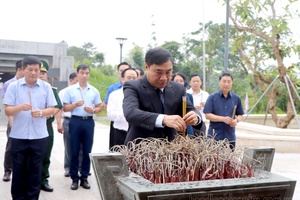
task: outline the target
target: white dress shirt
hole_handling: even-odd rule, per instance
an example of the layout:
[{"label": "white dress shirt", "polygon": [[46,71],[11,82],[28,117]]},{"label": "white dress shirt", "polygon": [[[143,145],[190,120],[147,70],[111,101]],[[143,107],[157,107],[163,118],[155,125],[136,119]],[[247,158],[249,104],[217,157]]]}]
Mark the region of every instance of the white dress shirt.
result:
[{"label": "white dress shirt", "polygon": [[128,123],[125,118],[124,116],[123,109],[122,105],[123,105],[124,94],[123,93],[123,87],[121,88],[116,90],[111,93],[110,94],[108,99],[107,108],[107,115],[109,119],[109,120],[114,121],[114,125],[113,123],[114,128],[121,130],[127,131],[128,129]]},{"label": "white dress shirt", "polygon": [[[62,102],[63,102],[63,98],[66,91],[66,88],[62,89],[59,93],[59,97],[61,101]],[[71,115],[71,112],[64,112],[62,108],[62,117],[69,117],[70,119]]]},{"label": "white dress shirt", "polygon": [[[206,102],[209,95],[209,93],[205,91],[201,90],[200,89],[200,93],[197,94],[193,92],[192,88],[191,88],[187,90],[187,94],[188,93],[192,94],[193,98],[194,106],[199,106],[201,102]],[[203,112],[204,107],[201,107],[201,109],[199,111],[202,117],[203,122],[204,121],[206,120],[205,115]]]}]

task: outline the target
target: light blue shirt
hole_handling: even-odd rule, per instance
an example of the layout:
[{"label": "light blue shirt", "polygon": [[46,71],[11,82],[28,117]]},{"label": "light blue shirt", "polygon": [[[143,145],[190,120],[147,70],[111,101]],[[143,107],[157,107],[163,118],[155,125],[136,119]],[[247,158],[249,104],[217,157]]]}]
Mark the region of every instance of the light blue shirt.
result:
[{"label": "light blue shirt", "polygon": [[16,76],[6,81],[3,86],[1,92],[1,96],[3,100],[4,97],[9,84],[17,80]]},{"label": "light blue shirt", "polygon": [[73,104],[78,101],[83,100],[84,100],[84,104],[82,106],[78,107],[77,107],[71,111],[72,115],[81,116],[91,116],[93,115],[84,111],[84,107],[89,107],[93,108],[98,104],[102,103],[99,91],[94,87],[87,83],[87,87],[83,91],[81,88],[79,84],[79,83],[73,85],[68,87],[63,98],[63,103],[69,104]]},{"label": "light blue shirt", "polygon": [[10,135],[11,138],[22,139],[30,139],[28,140],[37,139],[41,139],[49,136],[48,135],[46,124],[46,117],[33,118],[31,114],[32,110],[42,110],[49,107],[54,107],[57,103],[55,98],[50,84],[39,79],[38,78],[35,85],[31,87],[25,82],[25,77],[18,80],[10,83],[7,89],[3,102],[4,105],[12,106],[16,106],[24,103],[32,105],[32,109],[28,111],[22,111],[17,114],[13,117],[13,123]]}]

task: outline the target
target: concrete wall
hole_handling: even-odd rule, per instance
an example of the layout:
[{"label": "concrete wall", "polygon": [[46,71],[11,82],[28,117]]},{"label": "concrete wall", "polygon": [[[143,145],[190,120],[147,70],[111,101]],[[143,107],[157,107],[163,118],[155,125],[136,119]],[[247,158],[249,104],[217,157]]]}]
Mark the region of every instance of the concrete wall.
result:
[{"label": "concrete wall", "polygon": [[68,81],[68,77],[70,73],[75,71],[74,67],[74,60],[73,56],[67,56],[67,47],[68,49],[67,43],[63,42],[59,43],[52,43],[34,42],[26,41],[4,40],[0,40],[0,72],[15,72],[15,65],[16,61],[21,59],[29,55],[33,55],[38,57],[41,59],[46,60],[49,64],[49,71],[54,68],[59,69],[60,70],[54,70],[55,72],[54,76],[50,77],[57,81]]},{"label": "concrete wall", "polygon": [[[269,126],[274,127],[276,127],[275,122],[273,120],[271,115],[269,113],[268,115],[262,114],[250,114],[244,122],[256,124]],[[294,118],[288,126],[288,129],[298,129],[299,127],[296,118]],[[278,116],[279,118],[283,118],[287,115],[283,114],[279,114]],[[298,116],[298,120],[300,121],[300,116]],[[244,120],[246,117],[246,115],[244,115]]]},{"label": "concrete wall", "polygon": [[[74,60],[73,56],[67,56],[67,43],[63,42],[59,43],[53,43],[35,42],[27,41],[5,40],[0,40],[0,73],[12,74],[13,76],[15,73],[15,62],[22,59],[26,56],[31,55],[36,56],[48,62],[49,66],[48,78],[48,82],[60,90],[68,85],[68,80],[69,74],[75,71],[74,66]],[[0,117],[5,117],[3,112],[0,113]],[[2,83],[0,83],[0,92],[2,87]],[[2,103],[1,103],[0,108],[3,111]],[[2,102],[2,98],[0,101]]]}]

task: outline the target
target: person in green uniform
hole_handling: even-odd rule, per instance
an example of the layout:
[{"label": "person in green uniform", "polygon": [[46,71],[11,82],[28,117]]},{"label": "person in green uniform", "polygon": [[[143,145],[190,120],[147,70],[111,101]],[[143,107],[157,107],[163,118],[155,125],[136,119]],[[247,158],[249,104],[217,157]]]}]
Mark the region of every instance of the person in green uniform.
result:
[{"label": "person in green uniform", "polygon": [[[47,116],[47,123],[46,121],[47,126],[47,130],[49,135],[47,151],[43,161],[42,172],[41,190],[43,190],[49,192],[53,192],[54,189],[49,185],[48,179],[50,176],[49,170],[51,153],[53,145],[54,137],[54,133],[52,123],[53,122],[55,118],[54,117],[62,108],[62,104],[59,97],[57,90],[57,88],[53,87],[52,88],[54,95],[57,102],[57,105],[55,106],[53,115],[49,116]],[[46,82],[48,78],[47,74],[49,67],[47,62],[43,60],[41,60],[42,65],[41,66],[40,75],[40,79]]]}]

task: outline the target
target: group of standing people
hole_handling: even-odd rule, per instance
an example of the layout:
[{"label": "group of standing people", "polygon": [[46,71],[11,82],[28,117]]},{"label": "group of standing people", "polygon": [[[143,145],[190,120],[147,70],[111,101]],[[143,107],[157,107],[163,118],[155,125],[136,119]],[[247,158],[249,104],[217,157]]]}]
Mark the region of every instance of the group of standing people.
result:
[{"label": "group of standing people", "polygon": [[[2,95],[5,112],[8,117],[7,135],[8,139],[5,154],[3,181],[9,181],[12,173],[12,182],[11,193],[14,200],[25,199],[38,199],[41,189],[50,192],[54,189],[48,183],[50,159],[53,142],[53,129],[52,124],[56,115],[58,131],[64,134],[65,154],[64,162],[65,176],[72,178],[71,190],[77,190],[79,182],[83,188],[89,189],[90,161],[89,154],[92,150],[95,124],[93,115],[101,112],[101,108],[107,108],[108,119],[112,120],[109,147],[126,144],[139,138],[166,138],[171,141],[178,132],[186,132],[190,135],[196,136],[201,135],[211,137],[217,140],[229,139],[232,149],[235,149],[235,127],[242,119],[243,111],[240,97],[231,91],[233,79],[232,75],[226,72],[221,74],[219,78],[220,90],[210,95],[201,89],[202,79],[199,74],[191,74],[189,84],[191,88],[187,90],[188,81],[182,73],[178,72],[173,74],[174,59],[168,50],[159,47],[148,50],[145,56],[145,75],[142,69],[134,68],[126,62],[121,62],[118,66],[119,81],[108,88],[103,104],[98,90],[89,84],[90,68],[86,65],[79,65],[75,73],[71,73],[69,77],[70,86],[58,92],[47,81],[48,63],[33,56],[29,56],[16,63],[16,76],[3,85]],[[188,96],[185,114],[182,109],[182,96]],[[205,119],[211,121],[208,130],[206,130]]]},{"label": "group of standing people", "polygon": [[[66,148],[67,154],[71,157],[66,160],[65,166],[69,166],[69,172],[72,179],[71,189],[77,189],[79,180],[82,187],[86,189],[90,188],[87,178],[90,173],[90,161],[89,154],[93,146],[94,125],[93,114],[101,112],[101,99],[98,90],[87,83],[90,73],[89,67],[85,65],[78,65],[75,77],[73,72],[70,76],[70,81],[78,78],[78,83],[74,82],[75,84],[66,88],[63,95],[59,96],[56,88],[52,87],[47,81],[47,74],[49,67],[47,62],[34,56],[28,56],[16,63],[16,76],[5,83],[2,89],[2,96],[5,113],[8,117],[7,142],[5,153],[3,181],[10,181],[12,173],[11,193],[13,200],[25,200],[23,199],[37,200],[39,197],[40,189],[51,193],[53,189],[48,182],[51,151],[53,146],[53,129],[52,124],[54,120],[54,116],[61,113],[62,107],[65,112],[69,112],[69,125],[60,131],[63,132],[69,128],[69,138],[64,140],[69,143],[69,148]],[[82,160],[79,159],[79,150],[82,150]],[[78,168],[79,164],[81,166],[80,173]]]},{"label": "group of standing people", "polygon": [[[173,73],[173,58],[171,54],[168,50],[161,48],[153,48],[146,53],[145,60],[145,68],[146,72],[143,78],[132,81],[131,80],[118,82],[119,87],[110,98],[111,92],[109,89],[106,95],[107,103],[106,102],[108,116],[112,123],[122,124],[122,131],[119,130],[121,126],[115,125],[113,133],[110,138],[119,137],[123,139],[114,143],[110,143],[110,147],[116,145],[125,144],[138,138],[146,138],[148,137],[173,139],[176,133],[186,131],[188,135],[197,136],[206,136],[219,140],[229,139],[233,151],[235,147],[235,127],[238,122],[242,120],[243,110],[240,97],[231,91],[233,80],[232,74],[226,72],[222,73],[219,78],[219,84],[220,90],[211,94],[201,89],[202,83],[202,77],[198,74],[192,74],[189,81],[190,89],[186,90],[188,83],[186,76],[179,72]],[[183,117],[182,108],[182,96],[188,96],[187,107],[187,113]],[[209,128],[207,129],[205,124],[205,120],[209,120]],[[128,68],[131,66],[126,63]],[[118,114],[114,111],[118,110]]]}]

